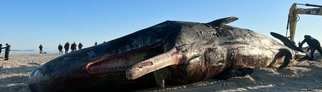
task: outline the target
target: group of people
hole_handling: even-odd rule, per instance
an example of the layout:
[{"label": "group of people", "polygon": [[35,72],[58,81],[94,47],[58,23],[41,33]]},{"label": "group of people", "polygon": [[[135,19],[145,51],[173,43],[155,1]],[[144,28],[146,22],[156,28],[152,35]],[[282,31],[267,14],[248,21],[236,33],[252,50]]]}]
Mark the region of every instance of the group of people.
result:
[{"label": "group of people", "polygon": [[[77,44],[74,42],[71,44],[68,42],[66,42],[63,47],[62,43],[61,45],[60,43],[58,46],[59,53],[63,53],[63,48],[65,50],[65,54],[69,52],[69,49],[71,49],[71,52],[82,49],[83,48],[83,44],[81,42]],[[40,52],[38,53],[42,54],[46,54],[46,52],[43,52],[43,46],[41,43],[39,46],[39,50]],[[98,44],[96,41],[94,45],[97,45]]]},{"label": "group of people", "polygon": [[60,53],[63,53],[63,47],[65,50],[65,54],[68,53],[69,49],[69,46],[72,52],[77,50],[77,45],[78,47],[78,51],[79,50],[83,48],[83,44],[82,43],[78,43],[78,45],[74,42],[75,43],[70,44],[69,42],[66,42],[64,46],[64,47],[60,44],[58,45],[58,49]]},{"label": "group of people", "polygon": [[10,46],[7,42],[5,47],[2,47],[2,44],[0,44],[0,55],[2,53],[2,49],[5,49],[5,53],[4,60],[9,60],[9,56]]}]

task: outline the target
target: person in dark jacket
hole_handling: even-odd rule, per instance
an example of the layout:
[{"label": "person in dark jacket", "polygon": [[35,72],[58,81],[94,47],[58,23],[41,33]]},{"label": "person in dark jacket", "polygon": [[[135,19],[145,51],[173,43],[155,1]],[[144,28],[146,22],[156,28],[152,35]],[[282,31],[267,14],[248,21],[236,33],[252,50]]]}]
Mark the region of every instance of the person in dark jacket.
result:
[{"label": "person in dark jacket", "polygon": [[77,47],[77,45],[74,41],[74,43],[72,43],[71,48],[72,52],[75,51],[76,51]]},{"label": "person in dark jacket", "polygon": [[43,52],[43,47],[41,43],[39,47],[40,52],[38,53],[42,54]]},{"label": "person in dark jacket", "polygon": [[2,53],[2,49],[4,49],[2,46],[2,44],[0,44],[0,55]]},{"label": "person in dark jacket", "polygon": [[83,46],[81,42],[80,44],[79,42],[78,47],[79,50],[82,49]]},{"label": "person in dark jacket", "polygon": [[311,51],[310,54],[310,58],[308,59],[313,60],[314,58],[314,53],[316,49],[320,54],[321,56],[322,54],[322,52],[319,41],[309,35],[305,35],[304,38],[305,38],[299,45],[300,48],[302,48],[302,45],[306,42],[307,43],[309,47],[307,51]]},{"label": "person in dark jacket", "polygon": [[2,44],[0,44],[0,55],[2,52],[2,48],[3,50],[2,45]]},{"label": "person in dark jacket", "polygon": [[63,47],[60,43],[58,46],[59,53],[63,53],[62,48],[63,50]]},{"label": "person in dark jacket", "polygon": [[65,52],[65,54],[68,53],[70,43],[69,45],[69,42],[66,42],[64,46]]},{"label": "person in dark jacket", "polygon": [[10,46],[7,42],[6,44],[5,51],[5,59],[3,60],[9,60],[9,56]]}]

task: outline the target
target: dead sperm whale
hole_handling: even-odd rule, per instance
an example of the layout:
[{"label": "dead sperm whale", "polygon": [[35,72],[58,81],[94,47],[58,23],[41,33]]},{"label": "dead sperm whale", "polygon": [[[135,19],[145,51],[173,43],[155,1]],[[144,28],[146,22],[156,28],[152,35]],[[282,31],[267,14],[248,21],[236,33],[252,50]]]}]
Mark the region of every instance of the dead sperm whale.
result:
[{"label": "dead sperm whale", "polygon": [[273,39],[257,33],[248,29],[244,29],[226,25],[225,24],[235,21],[237,17],[227,17],[207,23],[188,22],[180,21],[166,21],[148,28],[141,30],[117,39],[95,46],[69,53],[52,60],[36,69],[30,74],[29,87],[32,92],[54,92],[87,91],[104,91],[113,89],[118,90],[133,90],[143,88],[154,87],[157,85],[183,84],[196,82],[213,78],[222,74],[226,74],[230,75],[232,71],[238,71],[243,74],[251,73],[250,69],[256,67],[266,67],[270,66],[278,68],[282,68],[286,67],[294,55],[295,51],[281,44]]}]

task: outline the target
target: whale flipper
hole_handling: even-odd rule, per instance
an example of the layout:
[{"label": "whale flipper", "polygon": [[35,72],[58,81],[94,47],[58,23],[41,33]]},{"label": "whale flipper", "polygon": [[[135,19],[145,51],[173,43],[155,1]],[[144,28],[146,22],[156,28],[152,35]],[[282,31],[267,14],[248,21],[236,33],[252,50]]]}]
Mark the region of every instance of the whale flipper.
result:
[{"label": "whale flipper", "polygon": [[292,49],[302,52],[305,52],[299,47],[298,47],[291,41],[286,37],[280,34],[274,32],[270,32],[271,35],[276,38],[283,42],[283,44]]}]

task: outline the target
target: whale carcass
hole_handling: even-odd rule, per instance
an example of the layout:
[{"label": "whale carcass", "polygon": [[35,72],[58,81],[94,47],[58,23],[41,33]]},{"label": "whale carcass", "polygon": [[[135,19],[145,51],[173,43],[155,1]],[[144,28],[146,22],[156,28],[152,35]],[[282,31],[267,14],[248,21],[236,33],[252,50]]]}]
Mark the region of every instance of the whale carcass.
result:
[{"label": "whale carcass", "polygon": [[286,67],[293,58],[295,53],[293,50],[268,37],[250,30],[225,25],[238,19],[235,17],[227,17],[207,23],[176,21],[166,21],[148,28],[141,30],[117,39],[91,47],[63,55],[50,61],[31,72],[29,78],[29,87],[32,92],[60,92],[83,91],[96,91],[119,90],[134,90],[142,88],[156,87],[158,85],[162,86],[166,85],[191,83],[205,80],[226,74],[231,75],[231,71],[240,71],[245,74],[250,73],[249,69],[257,67],[275,67],[280,69]]}]

